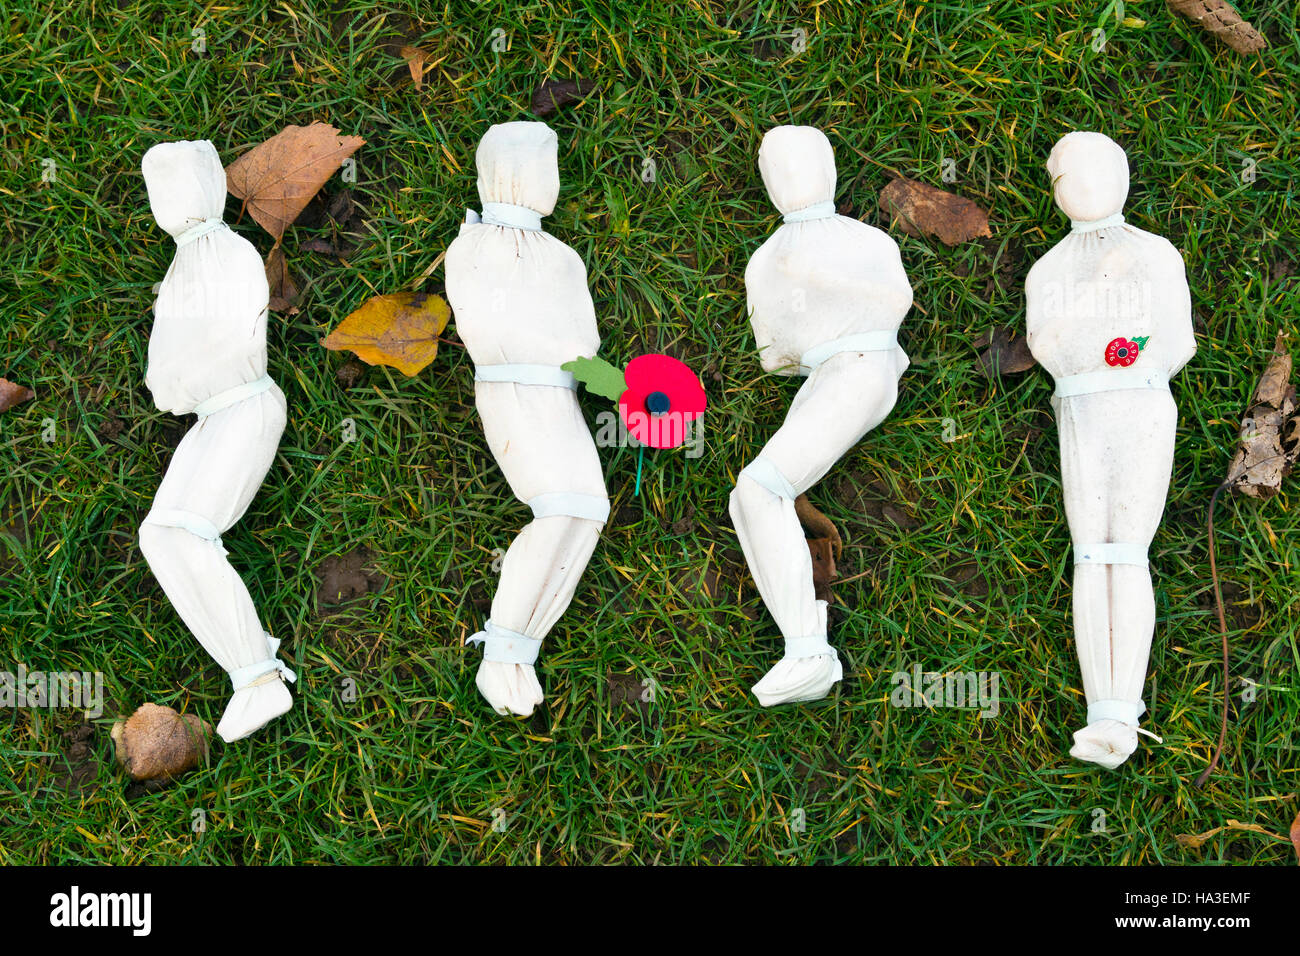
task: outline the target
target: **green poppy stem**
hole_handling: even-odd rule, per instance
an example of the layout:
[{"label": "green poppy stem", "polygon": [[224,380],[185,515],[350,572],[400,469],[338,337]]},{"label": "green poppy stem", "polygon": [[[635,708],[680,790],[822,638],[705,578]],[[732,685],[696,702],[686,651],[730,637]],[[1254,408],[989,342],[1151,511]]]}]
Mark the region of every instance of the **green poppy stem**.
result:
[{"label": "green poppy stem", "polygon": [[634,493],[634,497],[639,497],[639,493],[641,485],[643,456],[644,452],[644,445],[638,446],[638,454],[636,478]]}]

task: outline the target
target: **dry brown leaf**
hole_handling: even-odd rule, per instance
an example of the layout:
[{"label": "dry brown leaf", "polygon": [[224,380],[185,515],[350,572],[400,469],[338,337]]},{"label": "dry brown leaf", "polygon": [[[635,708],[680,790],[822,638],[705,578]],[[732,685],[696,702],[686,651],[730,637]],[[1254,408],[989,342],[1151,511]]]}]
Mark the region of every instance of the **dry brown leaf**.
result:
[{"label": "dry brown leaf", "polygon": [[834,523],[818,509],[814,506],[806,494],[800,494],[795,501],[796,514],[805,533],[808,537],[829,539],[833,543],[834,557],[839,558],[842,552],[842,540]]},{"label": "dry brown leaf", "polygon": [[1254,395],[1252,404],[1243,417],[1239,433],[1239,444],[1226,480],[1233,483],[1233,488],[1249,496],[1264,499],[1280,492],[1282,480],[1291,473],[1300,457],[1300,416],[1298,412],[1296,387],[1291,381],[1293,364],[1290,354],[1285,351],[1284,338],[1279,334],[1274,355],[1265,370]]},{"label": "dry brown leaf", "polygon": [[537,89],[532,96],[530,106],[532,113],[539,117],[547,116],[564,106],[582,100],[595,89],[595,83],[580,79],[546,80]]},{"label": "dry brown leaf", "polygon": [[307,252],[314,252],[335,257],[339,257],[340,253],[333,243],[328,240],[319,238],[312,238],[301,243],[298,247],[300,251]]},{"label": "dry brown leaf", "polygon": [[795,499],[796,514],[804,531],[813,566],[813,580],[816,599],[832,603],[834,598],[829,586],[838,576],[836,562],[842,554],[842,539],[833,522],[811,503],[805,493]]},{"label": "dry brown leaf", "polygon": [[265,262],[265,268],[270,294],[269,306],[270,310],[288,315],[297,314],[299,310],[294,304],[299,294],[299,290],[288,269],[282,247],[277,244],[271,251]]},{"label": "dry brown leaf", "polygon": [[1300,812],[1296,817],[1292,823],[1289,832],[1289,837],[1297,855],[1297,862],[1300,863]]},{"label": "dry brown leaf", "polygon": [[839,576],[833,555],[832,541],[824,538],[807,538],[806,542],[809,549],[812,564],[815,599],[826,601],[828,605],[834,603],[834,596],[830,584]]},{"label": "dry brown leaf", "polygon": [[1037,363],[1029,349],[1026,337],[1018,336],[1009,328],[997,327],[977,341],[977,346],[984,345],[983,351],[979,354],[980,372],[986,378],[993,378],[1003,375],[1023,373],[1035,367]]},{"label": "dry brown leaf", "polygon": [[1201,28],[1238,53],[1244,55],[1256,53],[1267,47],[1267,40],[1225,0],[1167,0],[1171,9],[1194,22]]},{"label": "dry brown leaf", "polygon": [[400,51],[400,55],[406,60],[412,79],[413,84],[417,91],[422,89],[423,77],[425,72],[428,55],[421,49],[411,46],[403,46]]},{"label": "dry brown leaf", "polygon": [[182,715],[169,707],[145,703],[126,720],[116,722],[111,731],[118,760],[134,780],[149,780],[174,777],[194,767],[206,756],[211,726],[193,714]]},{"label": "dry brown leaf", "polygon": [[899,177],[887,184],[880,194],[878,208],[890,218],[891,225],[895,225],[911,236],[933,236],[951,247],[978,237],[991,237],[987,212],[973,201],[919,182]]},{"label": "dry brown leaf", "polygon": [[33,390],[27,387],[18,385],[0,377],[0,412],[4,412],[17,405],[34,398],[35,394]]},{"label": "dry brown leaf", "polygon": [[236,197],[243,200],[251,216],[279,243],[284,233],[326,182],[348,157],[365,142],[361,137],[341,136],[334,127],[317,121],[309,126],[290,126],[238,158],[226,170],[228,191]]},{"label": "dry brown leaf", "polygon": [[445,329],[450,317],[450,308],[440,296],[416,292],[403,292],[373,297],[344,319],[322,342],[327,349],[352,351],[363,361],[372,365],[381,364],[396,368],[407,376],[414,376],[431,363],[438,352],[438,336]]},{"label": "dry brown leaf", "polygon": [[350,389],[362,378],[366,370],[366,365],[355,359],[348,359],[335,372],[336,380],[343,389]]}]

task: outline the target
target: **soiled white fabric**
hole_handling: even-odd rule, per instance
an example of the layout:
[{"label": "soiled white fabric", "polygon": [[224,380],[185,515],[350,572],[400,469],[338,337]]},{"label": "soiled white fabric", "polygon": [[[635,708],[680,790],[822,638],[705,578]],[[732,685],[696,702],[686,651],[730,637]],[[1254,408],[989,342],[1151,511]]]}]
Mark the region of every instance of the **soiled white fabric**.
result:
[{"label": "soiled white fabric", "polygon": [[221,223],[227,182],[217,151],[208,140],[157,144],[144,155],[142,167],[154,218],[176,241],[176,253],[159,289],[148,353],[147,385],[158,408],[179,415],[197,412],[201,417],[180,442],[140,530],[141,551],[179,615],[208,653],[231,675],[233,694],[216,729],[227,743],[246,736],[289,709],[293,700],[284,682],[296,677],[275,655],[279,643],[263,630],[249,592],[227,559],[220,537],[243,516],[271,465],[286,419],[285,397],[267,376],[266,336],[268,289],[263,263],[253,246]]},{"label": "soiled white fabric", "polygon": [[[1034,265],[1026,280],[1028,344],[1034,356],[1055,378],[1058,390],[1052,401],[1058,424],[1064,500],[1074,548],[1073,609],[1075,638],[1088,705],[1087,726],[1074,734],[1073,757],[1114,769],[1136,749],[1144,681],[1155,623],[1155,603],[1146,554],[1161,518],[1172,468],[1177,410],[1167,383],[1195,354],[1189,291],[1182,257],[1168,241],[1123,222],[1122,210],[1130,182],[1125,151],[1102,133],[1076,132],[1059,139],[1047,163],[1058,207],[1072,220],[1072,231]],[[1107,364],[1107,346],[1121,336],[1128,342],[1147,338],[1131,364]]]},{"label": "soiled white fabric", "polygon": [[504,558],[488,622],[469,640],[484,647],[475,682],[496,713],[529,715],[544,697],[533,664],[542,641],[572,600],[577,583],[592,554],[610,508],[596,448],[579,407],[571,378],[557,367],[577,357],[594,357],[601,344],[583,262],[571,248],[541,229],[541,218],[553,211],[559,188],[556,135],[543,123],[517,122],[492,126],[482,138],[476,156],[482,217],[471,211],[446,255],[447,292],[459,334],[476,366],[476,402],[489,446],[516,497],[531,506],[535,517],[512,542]]},{"label": "soiled white fabric", "polygon": [[818,482],[838,459],[885,418],[896,402],[898,381],[909,362],[895,334],[913,299],[897,244],[881,230],[834,213],[835,163],[829,140],[816,128],[785,126],[766,133],[758,157],[765,188],[786,221],[751,257],[745,276],[749,313],[764,370],[780,375],[808,375],[782,426],[740,475],[730,501],[730,513],[755,581],[785,640],[785,655],[752,690],[763,706],[824,697],[843,672],[835,650],[827,642],[827,603],[815,599],[810,553],[794,509],[794,498]]}]

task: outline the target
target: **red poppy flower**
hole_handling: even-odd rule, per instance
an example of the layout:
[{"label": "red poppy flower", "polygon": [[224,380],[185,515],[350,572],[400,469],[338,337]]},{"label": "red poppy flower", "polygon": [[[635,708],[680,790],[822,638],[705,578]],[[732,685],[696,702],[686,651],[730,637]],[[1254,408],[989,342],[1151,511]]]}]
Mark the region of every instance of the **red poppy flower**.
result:
[{"label": "red poppy flower", "polygon": [[1108,344],[1105,355],[1105,360],[1109,366],[1129,367],[1137,360],[1141,350],[1141,346],[1138,341],[1133,341],[1121,336],[1113,340]]},{"label": "red poppy flower", "polygon": [[707,404],[705,391],[697,375],[685,364],[671,356],[660,354],[646,354],[629,361],[624,373],[626,388],[618,400],[620,418],[633,438],[645,445],[660,449],[674,448],[686,442],[688,424],[702,414]]}]

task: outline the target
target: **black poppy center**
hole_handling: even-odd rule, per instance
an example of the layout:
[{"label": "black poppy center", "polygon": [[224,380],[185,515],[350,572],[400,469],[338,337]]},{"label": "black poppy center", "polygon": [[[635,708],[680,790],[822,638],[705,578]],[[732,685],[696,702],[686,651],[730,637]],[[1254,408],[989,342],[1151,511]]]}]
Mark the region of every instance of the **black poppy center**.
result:
[{"label": "black poppy center", "polygon": [[1117,357],[1122,358],[1126,358],[1128,354],[1128,349],[1125,347],[1121,347],[1117,349]]},{"label": "black poppy center", "polygon": [[649,393],[645,400],[645,406],[650,413],[656,415],[666,413],[671,407],[671,402],[667,394],[660,391]]}]

